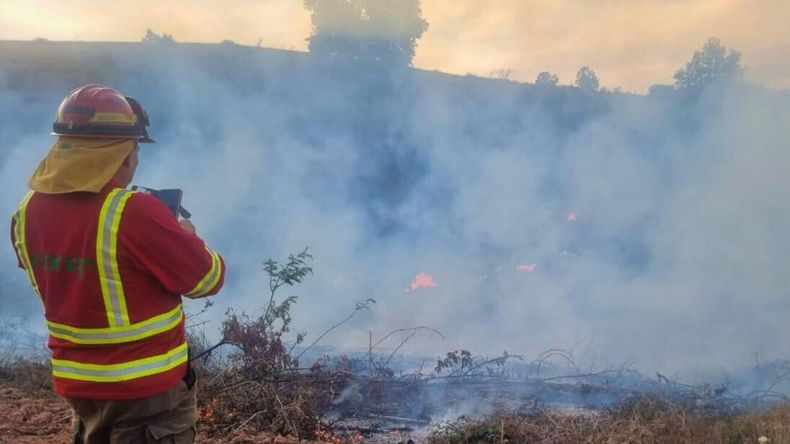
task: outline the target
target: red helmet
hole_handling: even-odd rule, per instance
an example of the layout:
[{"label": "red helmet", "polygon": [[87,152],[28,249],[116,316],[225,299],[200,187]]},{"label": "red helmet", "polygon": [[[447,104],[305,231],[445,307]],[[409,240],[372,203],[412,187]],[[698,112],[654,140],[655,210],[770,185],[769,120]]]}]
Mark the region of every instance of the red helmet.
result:
[{"label": "red helmet", "polygon": [[151,143],[156,142],[148,134],[146,128],[150,124],[147,114],[140,103],[131,97],[126,97],[116,90],[99,84],[88,84],[71,92],[60,104],[53,127],[53,134],[63,136],[70,136],[94,138],[116,138],[135,139],[143,143]]}]

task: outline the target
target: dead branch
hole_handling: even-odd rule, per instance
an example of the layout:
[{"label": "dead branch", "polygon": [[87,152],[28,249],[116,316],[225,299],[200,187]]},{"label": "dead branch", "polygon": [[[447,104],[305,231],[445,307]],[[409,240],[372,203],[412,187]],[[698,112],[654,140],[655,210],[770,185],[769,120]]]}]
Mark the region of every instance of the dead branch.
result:
[{"label": "dead branch", "polygon": [[295,361],[297,361],[308,351],[313,347],[322,339],[328,334],[335,329],[343,325],[351,320],[356,314],[358,312],[362,310],[368,310],[371,303],[376,303],[375,299],[369,298],[364,302],[360,303],[358,302],[353,310],[346,318],[339,322],[335,324],[325,331],[315,339],[312,343],[296,356]]},{"label": "dead branch", "polygon": [[[383,366],[387,367],[397,352],[411,339],[418,333],[423,330],[428,330],[433,332],[445,339],[445,336],[440,332],[436,330],[429,327],[420,326],[420,327],[411,328],[412,332],[398,344],[384,363]],[[407,331],[410,329],[399,329],[402,331]],[[382,342],[380,341],[376,345]]]}]

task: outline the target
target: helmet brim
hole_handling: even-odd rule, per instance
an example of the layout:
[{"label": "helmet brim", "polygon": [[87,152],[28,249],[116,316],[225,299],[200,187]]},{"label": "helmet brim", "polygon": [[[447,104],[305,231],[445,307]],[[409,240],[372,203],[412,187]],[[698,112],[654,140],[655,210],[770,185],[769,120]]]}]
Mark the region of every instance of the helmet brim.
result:
[{"label": "helmet brim", "polygon": [[140,136],[130,137],[126,135],[116,135],[110,134],[104,135],[73,133],[51,132],[50,135],[60,137],[84,138],[87,139],[128,139],[135,140],[140,143],[156,143],[156,140],[152,138],[147,134]]}]

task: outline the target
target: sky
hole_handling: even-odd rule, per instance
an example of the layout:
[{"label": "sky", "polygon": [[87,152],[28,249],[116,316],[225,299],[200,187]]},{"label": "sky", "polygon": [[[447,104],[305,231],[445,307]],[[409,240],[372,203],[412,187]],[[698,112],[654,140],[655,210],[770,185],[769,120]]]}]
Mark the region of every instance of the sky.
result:
[{"label": "sky", "polygon": [[[726,47],[741,51],[749,80],[776,88],[790,89],[790,33],[786,32],[786,24],[790,18],[790,0],[422,0],[423,17],[429,22],[429,29],[418,43],[414,65],[420,68],[464,75],[497,76],[506,73],[512,80],[533,82],[539,72],[546,70],[559,74],[561,84],[572,84],[579,66],[589,66],[597,73],[602,86],[642,93],[651,85],[672,83],[672,76],[709,37],[719,37]],[[134,2],[113,2],[89,0],[1,0],[0,5],[0,40],[28,40],[32,39],[106,41],[139,41],[149,27],[158,33],[169,33],[180,42],[218,42],[227,39],[239,44],[307,51],[306,39],[311,31],[310,17],[299,0],[138,0]]]}]

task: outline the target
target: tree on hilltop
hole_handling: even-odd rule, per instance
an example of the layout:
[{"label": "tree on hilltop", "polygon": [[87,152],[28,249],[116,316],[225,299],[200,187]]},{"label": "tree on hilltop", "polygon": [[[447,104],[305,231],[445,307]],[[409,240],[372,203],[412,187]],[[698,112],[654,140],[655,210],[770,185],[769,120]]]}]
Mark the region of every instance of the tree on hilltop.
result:
[{"label": "tree on hilltop", "polygon": [[308,39],[310,52],[318,55],[337,57],[359,61],[369,61],[387,63],[395,65],[410,66],[415,53],[416,42],[427,29],[428,23],[423,19],[419,0],[304,0],[304,5],[310,12],[314,31]]},{"label": "tree on hilltop", "polygon": [[741,56],[740,52],[733,50],[727,51],[718,38],[709,38],[707,42],[703,45],[702,49],[695,52],[691,60],[687,63],[685,68],[677,71],[674,76],[676,89],[684,90],[697,90],[716,82],[740,80],[743,76],[744,70],[740,63]]},{"label": "tree on hilltop", "polygon": [[544,71],[539,73],[534,83],[539,86],[557,86],[559,81],[559,77],[555,74],[547,71]]},{"label": "tree on hilltop", "polygon": [[164,33],[160,35],[155,33],[154,31],[149,28],[146,32],[145,36],[143,37],[142,42],[149,43],[175,43],[174,37],[170,34]]},{"label": "tree on hilltop", "polygon": [[584,65],[577,73],[576,79],[575,86],[581,90],[586,91],[597,91],[600,85],[596,74],[588,67]]}]

